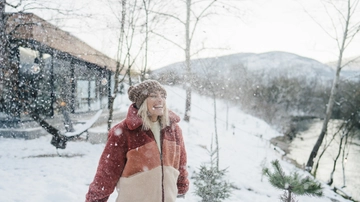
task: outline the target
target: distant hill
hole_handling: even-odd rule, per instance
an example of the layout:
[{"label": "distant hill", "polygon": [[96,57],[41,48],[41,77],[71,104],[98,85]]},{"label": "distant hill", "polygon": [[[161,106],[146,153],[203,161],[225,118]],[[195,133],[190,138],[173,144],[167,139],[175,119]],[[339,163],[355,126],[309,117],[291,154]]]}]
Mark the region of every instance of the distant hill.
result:
[{"label": "distant hill", "polygon": [[[225,99],[241,107],[245,111],[268,122],[281,127],[294,117],[304,116],[305,117],[318,117],[323,118],[331,89],[333,79],[335,75],[335,69],[328,65],[310,58],[303,57],[295,54],[284,52],[268,52],[259,54],[251,53],[241,53],[217,57],[197,59],[191,61],[192,67],[192,89],[202,95],[213,96],[217,98]],[[150,78],[157,79],[163,83],[173,85],[182,84],[186,74],[184,62],[178,62],[150,72]],[[352,93],[348,93],[359,87],[354,83],[341,82],[337,96],[349,100],[355,100]],[[346,110],[350,105],[343,104],[335,106],[333,115],[338,118],[346,115]],[[358,79],[359,76],[348,77],[360,72],[355,70],[350,71],[344,68],[341,74],[343,78],[354,78]]]},{"label": "distant hill", "polygon": [[[279,77],[294,78],[292,77],[302,78],[306,80],[313,80],[313,79],[325,81],[332,80],[334,75],[334,69],[327,65],[310,58],[303,57],[292,53],[275,51],[276,52],[269,52],[257,54],[253,53],[241,53],[223,56],[219,57],[205,58],[192,60],[192,73],[199,77],[207,77],[210,75],[220,75],[232,77],[235,69],[242,68],[246,72],[262,76],[264,80]],[[153,71],[151,74],[154,77],[174,76],[185,75],[185,68],[183,62],[178,62]],[[242,75],[237,75],[241,77]]]}]

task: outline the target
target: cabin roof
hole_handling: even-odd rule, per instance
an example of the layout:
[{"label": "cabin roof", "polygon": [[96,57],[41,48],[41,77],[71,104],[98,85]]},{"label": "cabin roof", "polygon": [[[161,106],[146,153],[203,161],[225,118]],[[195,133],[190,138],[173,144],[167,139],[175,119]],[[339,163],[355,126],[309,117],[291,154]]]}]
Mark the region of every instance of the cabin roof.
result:
[{"label": "cabin roof", "polygon": [[[90,46],[78,38],[65,31],[64,31],[32,13],[7,13],[8,17],[6,29],[7,34],[10,34],[11,38],[19,40],[24,40],[35,41],[40,44],[62,52],[67,53],[76,58],[96,65],[110,70],[115,72],[116,66],[116,61]],[[125,73],[124,69],[121,73]]]}]

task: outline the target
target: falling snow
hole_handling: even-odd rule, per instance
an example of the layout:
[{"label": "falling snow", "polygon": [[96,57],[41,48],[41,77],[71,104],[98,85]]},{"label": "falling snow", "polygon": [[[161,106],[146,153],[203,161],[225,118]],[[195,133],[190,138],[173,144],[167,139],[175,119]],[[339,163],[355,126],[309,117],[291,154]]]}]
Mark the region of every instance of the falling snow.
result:
[{"label": "falling snow", "polygon": [[117,128],[114,132],[116,136],[120,136],[122,134],[122,130],[119,128]]},{"label": "falling snow", "polygon": [[[0,138],[0,191],[1,201],[17,201],[38,202],[61,202],[65,201],[72,202],[84,201],[89,185],[92,181],[97,168],[97,164],[105,144],[92,144],[88,142],[69,142],[66,149],[57,151],[64,157],[58,157],[56,150],[49,142],[52,136],[48,135],[32,140]],[[253,202],[278,201],[282,191],[272,187],[270,183],[261,176],[262,165],[269,165],[272,160],[279,159],[285,173],[297,170],[293,165],[283,160],[280,155],[270,143],[270,139],[280,134],[263,121],[247,114],[235,107],[230,107],[228,119],[232,129],[226,130],[226,104],[220,101],[217,104],[219,123],[218,124],[220,151],[220,168],[227,168],[227,178],[239,189],[233,190],[231,197],[225,202]],[[190,124],[182,121],[179,124],[182,129],[188,156],[188,168],[190,183],[190,189],[186,195],[186,199],[178,199],[179,202],[196,202],[200,200],[194,193],[192,174],[204,163],[209,162],[209,156],[207,151],[210,147],[213,131],[213,117],[210,109],[213,109],[212,100],[194,93],[192,97],[192,115]],[[185,116],[183,110],[185,104],[185,91],[176,87],[166,87],[168,93],[167,102],[168,106],[181,117]],[[324,187],[324,197],[320,198],[305,196],[296,197],[300,202],[328,202],[332,201],[345,202],[349,201],[336,195],[326,183],[322,182]],[[117,196],[116,192],[110,196],[109,202],[115,201]],[[298,169],[299,174],[307,174]],[[106,124],[102,130],[106,131]]]}]

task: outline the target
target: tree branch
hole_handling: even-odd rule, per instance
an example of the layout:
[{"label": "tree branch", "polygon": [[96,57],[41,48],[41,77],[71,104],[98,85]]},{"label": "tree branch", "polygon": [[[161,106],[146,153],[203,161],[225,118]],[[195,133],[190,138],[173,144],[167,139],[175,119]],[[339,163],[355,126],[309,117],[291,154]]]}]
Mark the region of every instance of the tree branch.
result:
[{"label": "tree branch", "polygon": [[165,37],[165,36],[155,32],[151,31],[150,32],[158,36],[171,43],[183,50],[185,50],[185,48],[184,48],[180,45],[169,39]]},{"label": "tree branch", "polygon": [[326,30],[327,29],[323,27],[322,24],[315,19],[314,16],[313,16],[305,9],[304,8],[304,12],[307,13],[310,18],[324,31],[326,35],[327,35],[331,38],[335,40],[337,39],[335,38]]},{"label": "tree branch", "polygon": [[165,13],[157,12],[158,11],[149,10],[149,12],[160,15],[172,18],[178,21],[182,24],[185,25],[185,22],[183,21],[179,18],[173,15]]},{"label": "tree branch", "polygon": [[357,57],[356,57],[348,61],[344,64],[343,63],[342,68],[357,60],[360,59],[360,56],[359,56]]},{"label": "tree branch", "polygon": [[14,8],[19,8],[17,7],[21,6],[22,2],[22,0],[20,0],[20,1],[17,5],[13,5],[9,3],[8,4],[5,0],[5,3],[6,5],[11,7]]},{"label": "tree branch", "polygon": [[214,0],[208,4],[206,8],[203,9],[199,16],[196,16],[196,21],[193,28],[191,32],[191,35],[190,40],[192,40],[196,29],[198,23],[205,13],[217,0]]}]

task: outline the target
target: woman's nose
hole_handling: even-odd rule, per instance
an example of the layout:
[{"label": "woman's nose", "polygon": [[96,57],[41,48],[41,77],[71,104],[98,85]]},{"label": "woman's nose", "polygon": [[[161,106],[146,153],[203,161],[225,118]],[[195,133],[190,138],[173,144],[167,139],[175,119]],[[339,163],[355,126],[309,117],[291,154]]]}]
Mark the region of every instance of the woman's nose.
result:
[{"label": "woman's nose", "polygon": [[161,101],[165,100],[164,99],[162,96],[158,96],[157,95],[156,100]]}]

